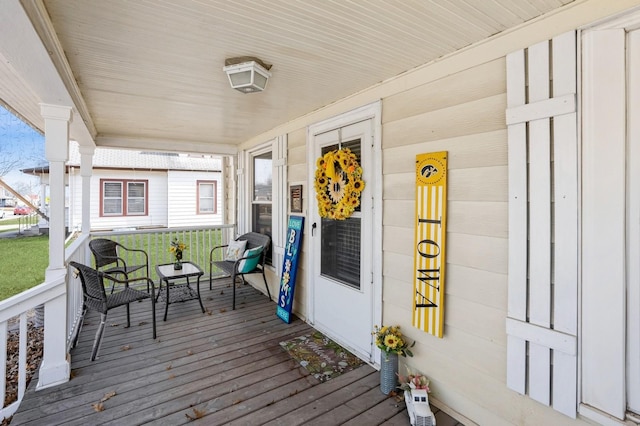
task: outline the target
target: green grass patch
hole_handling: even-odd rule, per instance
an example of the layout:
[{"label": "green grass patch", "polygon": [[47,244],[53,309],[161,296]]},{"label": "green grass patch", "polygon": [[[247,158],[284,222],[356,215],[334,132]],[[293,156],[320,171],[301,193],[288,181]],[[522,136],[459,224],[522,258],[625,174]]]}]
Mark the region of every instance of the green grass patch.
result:
[{"label": "green grass patch", "polygon": [[14,295],[36,286],[44,282],[45,275],[45,271],[49,264],[48,245],[49,240],[48,235],[43,235],[39,236],[20,236],[13,238],[0,238],[0,253],[2,257],[0,264],[0,300],[6,299]]}]

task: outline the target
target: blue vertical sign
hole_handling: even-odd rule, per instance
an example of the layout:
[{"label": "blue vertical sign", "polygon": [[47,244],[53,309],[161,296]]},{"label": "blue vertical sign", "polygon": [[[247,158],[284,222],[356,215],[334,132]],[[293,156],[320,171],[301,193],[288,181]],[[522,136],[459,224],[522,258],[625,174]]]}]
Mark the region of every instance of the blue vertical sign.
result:
[{"label": "blue vertical sign", "polygon": [[277,310],[277,316],[283,320],[288,325],[291,321],[291,316],[298,261],[303,231],[304,217],[292,216],[289,219],[282,272],[281,276]]}]

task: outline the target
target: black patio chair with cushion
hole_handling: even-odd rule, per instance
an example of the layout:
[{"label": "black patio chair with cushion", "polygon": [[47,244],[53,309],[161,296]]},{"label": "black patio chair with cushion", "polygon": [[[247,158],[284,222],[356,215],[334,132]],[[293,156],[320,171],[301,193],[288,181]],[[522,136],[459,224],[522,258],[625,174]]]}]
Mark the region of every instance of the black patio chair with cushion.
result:
[{"label": "black patio chair with cushion", "polygon": [[[101,321],[95,336],[91,357],[91,362],[96,359],[101,343],[103,335],[108,311],[120,306],[126,305],[127,315],[127,327],[130,327],[130,311],[129,304],[133,302],[140,301],[148,298],[151,299],[151,310],[152,316],[153,338],[156,338],[155,293],[155,289],[153,281],[147,277],[140,277],[127,280],[120,280],[113,277],[108,278],[124,285],[123,289],[107,295],[105,290],[104,283],[105,273],[85,265],[72,261],[69,265],[77,270],[82,284],[84,299],[83,312],[80,327],[81,329],[87,309],[90,309],[101,313]],[[136,282],[145,282],[149,290],[150,287],[151,292],[135,289],[129,285]]]},{"label": "black patio chair with cushion", "polygon": [[[236,277],[240,276],[243,283],[245,283],[244,276],[251,274],[262,274],[269,299],[271,300],[270,290],[265,275],[265,267],[266,253],[270,246],[271,240],[269,236],[259,233],[251,232],[237,237],[235,241],[227,245],[216,246],[210,252],[210,267],[209,271],[210,287],[210,291],[212,288],[212,279],[232,276],[233,300],[233,310],[235,310],[236,292]],[[214,266],[223,271],[225,275],[213,277],[213,272]]]},{"label": "black patio chair with cushion", "polygon": [[[96,268],[97,269],[111,276],[123,275],[125,280],[128,280],[130,274],[141,269],[145,269],[145,277],[149,277],[149,266],[148,255],[144,250],[138,249],[130,249],[119,243],[110,239],[98,238],[89,241],[89,247],[94,256]],[[135,259],[141,258],[141,261],[134,264],[129,263],[124,259]],[[112,285],[111,292],[113,293],[115,285],[115,280]]]}]

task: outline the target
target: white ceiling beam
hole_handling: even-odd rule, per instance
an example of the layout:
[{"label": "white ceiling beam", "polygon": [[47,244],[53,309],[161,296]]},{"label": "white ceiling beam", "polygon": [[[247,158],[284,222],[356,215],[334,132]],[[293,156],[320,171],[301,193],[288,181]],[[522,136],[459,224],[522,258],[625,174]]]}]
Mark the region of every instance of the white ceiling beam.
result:
[{"label": "white ceiling beam", "polygon": [[238,151],[237,145],[202,142],[196,142],[180,140],[166,139],[165,140],[153,138],[138,138],[111,136],[98,136],[96,139],[96,145],[100,147],[109,148],[130,149],[134,149],[146,151],[162,151],[186,153],[192,153],[218,155],[235,155]]}]

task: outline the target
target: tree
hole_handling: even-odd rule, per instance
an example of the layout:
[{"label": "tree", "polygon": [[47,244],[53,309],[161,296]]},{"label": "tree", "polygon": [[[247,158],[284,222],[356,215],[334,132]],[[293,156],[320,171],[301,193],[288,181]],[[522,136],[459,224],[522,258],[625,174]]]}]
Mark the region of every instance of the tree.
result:
[{"label": "tree", "polygon": [[13,170],[17,169],[20,163],[20,159],[18,158],[5,157],[1,159],[0,160],[0,178],[3,177]]},{"label": "tree", "polygon": [[7,108],[4,108],[0,99],[0,179],[11,172],[19,169],[32,167],[46,163],[44,152],[44,139],[38,130],[33,127],[20,117]]}]

